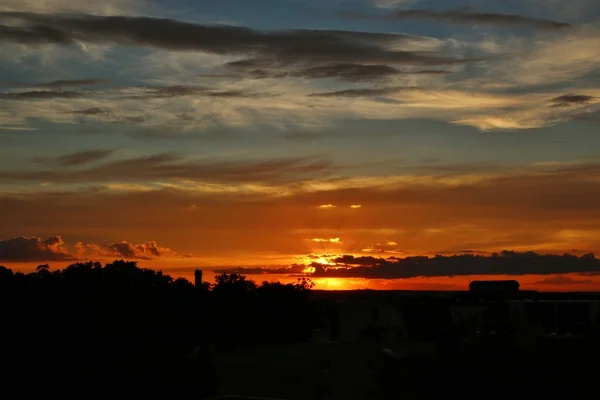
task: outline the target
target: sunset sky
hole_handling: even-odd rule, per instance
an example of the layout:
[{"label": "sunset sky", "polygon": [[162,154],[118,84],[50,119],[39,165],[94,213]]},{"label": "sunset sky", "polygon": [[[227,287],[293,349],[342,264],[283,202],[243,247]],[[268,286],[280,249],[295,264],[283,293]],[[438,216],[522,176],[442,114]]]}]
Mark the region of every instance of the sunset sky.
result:
[{"label": "sunset sky", "polygon": [[[125,258],[187,278],[196,266],[205,269],[209,280],[214,272],[236,267],[251,278],[291,280],[309,272],[321,289],[465,289],[471,279],[516,278],[527,288],[546,290],[600,290],[600,266],[584,254],[600,252],[600,3],[596,0],[217,0],[0,0],[0,265],[27,272],[42,262],[58,268],[77,261]],[[440,255],[431,269],[416,262],[384,259]],[[514,254],[528,252],[540,254],[571,254],[581,258],[571,260]]]}]

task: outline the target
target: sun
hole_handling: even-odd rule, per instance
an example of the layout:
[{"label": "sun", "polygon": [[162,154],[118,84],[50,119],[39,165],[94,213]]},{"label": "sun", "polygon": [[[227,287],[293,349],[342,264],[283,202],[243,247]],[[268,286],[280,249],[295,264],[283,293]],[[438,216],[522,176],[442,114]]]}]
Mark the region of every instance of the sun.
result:
[{"label": "sun", "polygon": [[322,257],[307,256],[302,259],[303,264],[308,265],[315,263],[323,265],[327,265],[330,266],[335,265],[335,263],[330,261],[330,259],[325,257],[320,256]]}]

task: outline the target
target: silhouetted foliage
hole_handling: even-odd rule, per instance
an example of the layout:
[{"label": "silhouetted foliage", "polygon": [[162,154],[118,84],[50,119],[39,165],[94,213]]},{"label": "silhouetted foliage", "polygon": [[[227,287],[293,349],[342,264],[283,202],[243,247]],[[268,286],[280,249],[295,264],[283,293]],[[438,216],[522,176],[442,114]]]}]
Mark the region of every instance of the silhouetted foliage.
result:
[{"label": "silhouetted foliage", "polygon": [[76,394],[81,387],[94,388],[94,393],[130,392],[136,395],[193,395],[200,399],[211,394],[210,347],[213,343],[234,344],[251,341],[269,341],[290,342],[302,339],[309,334],[312,318],[307,293],[313,285],[309,280],[301,280],[296,284],[264,283],[260,286],[243,276],[235,274],[218,275],[212,290],[204,283],[196,287],[184,278],[175,279],[158,271],[138,267],[135,262],[117,260],[103,266],[99,262],[76,263],[61,270],[53,270],[47,265],[40,265],[30,274],[16,273],[0,265],[0,307],[3,328],[0,333],[5,349],[1,362],[10,385],[24,397],[35,394]]}]

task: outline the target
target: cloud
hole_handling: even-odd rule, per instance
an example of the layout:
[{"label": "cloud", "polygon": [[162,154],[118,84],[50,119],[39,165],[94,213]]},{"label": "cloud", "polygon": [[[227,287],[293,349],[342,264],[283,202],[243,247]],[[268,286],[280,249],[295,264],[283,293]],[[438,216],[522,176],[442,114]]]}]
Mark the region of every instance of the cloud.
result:
[{"label": "cloud", "polygon": [[211,271],[218,274],[223,273],[249,275],[277,274],[299,274],[303,273],[306,268],[306,265],[296,264],[292,264],[294,265],[283,267],[273,267],[269,268],[263,267],[223,267],[214,269]]},{"label": "cloud", "polygon": [[109,111],[96,107],[92,107],[94,108],[90,108],[79,110],[70,111],[71,114],[84,115],[94,116],[95,115],[102,115],[109,114]]},{"label": "cloud", "polygon": [[319,206],[320,209],[329,209],[336,208],[336,205],[330,204],[324,204]]},{"label": "cloud", "polygon": [[370,0],[370,1],[374,6],[378,8],[389,9],[396,7],[400,5],[407,5],[416,3],[420,1],[421,0]]},{"label": "cloud", "polygon": [[327,239],[319,238],[315,238],[311,239],[307,239],[305,240],[310,241],[318,243],[326,243],[339,244],[343,244],[343,242],[339,239],[341,238],[331,238]]},{"label": "cloud", "polygon": [[408,10],[398,11],[384,18],[400,20],[411,19],[427,19],[439,21],[443,21],[458,24],[472,24],[502,26],[512,28],[525,28],[545,30],[553,30],[571,27],[571,25],[567,23],[548,20],[511,14],[489,13],[476,12],[469,9],[438,11],[422,9],[414,9]]},{"label": "cloud", "polygon": [[562,275],[558,275],[543,279],[539,281],[535,282],[535,284],[546,285],[562,285],[583,284],[590,284],[595,283],[591,280],[575,279],[569,276]]},{"label": "cloud", "polygon": [[108,246],[107,250],[114,255],[121,256],[127,258],[149,259],[174,256],[178,254],[168,248],[159,247],[155,241],[150,241],[143,244],[135,245],[124,241],[119,243],[114,243]]},{"label": "cloud", "polygon": [[[223,258],[237,259],[236,263],[256,263],[247,256],[274,252],[286,260],[292,255],[307,254],[307,238],[343,238],[345,254],[361,254],[360,250],[374,244],[394,240],[408,254],[457,254],[464,249],[473,249],[490,253],[504,249],[559,253],[580,249],[576,254],[598,251],[600,216],[597,200],[600,196],[600,163],[587,162],[573,165],[560,164],[498,168],[484,173],[463,169],[448,173],[442,171],[398,176],[369,176],[332,179],[300,174],[295,181],[245,182],[227,181],[216,183],[212,176],[194,181],[176,180],[140,180],[114,177],[111,184],[85,181],[80,185],[55,183],[46,187],[35,185],[2,185],[0,237],[12,237],[16,225],[21,231],[50,236],[58,231],[69,237],[88,237],[92,226],[95,237],[113,238],[115,231],[133,238],[151,238],[159,243],[177,243],[177,251],[195,253],[218,260],[205,265],[223,265]],[[322,211],[318,205],[338,204],[338,208]],[[349,208],[351,203],[367,205],[358,212]],[[435,236],[428,233],[431,228],[439,229]],[[280,257],[274,264],[283,264]]]},{"label": "cloud", "polygon": [[178,85],[176,86],[151,87],[133,88],[136,92],[126,95],[125,98],[135,99],[154,98],[169,98],[185,96],[200,96],[215,97],[232,98],[236,97],[243,98],[253,98],[265,96],[272,96],[275,94],[264,94],[241,90],[217,90],[205,87],[195,86]]},{"label": "cloud", "polygon": [[138,13],[143,10],[148,10],[148,3],[144,0],[113,0],[91,1],[69,0],[3,0],[0,4],[0,12],[15,11],[22,11],[46,13],[86,13],[98,15],[118,15],[134,13]]},{"label": "cloud", "polygon": [[362,249],[361,251],[365,253],[383,253],[402,254],[406,252],[398,248],[398,243],[391,241],[387,241],[383,243],[377,243],[371,246]]},{"label": "cloud", "polygon": [[107,245],[98,245],[93,243],[85,244],[82,242],[77,242],[74,247],[75,249],[74,256],[82,260],[98,258],[114,257],[118,258],[152,260],[153,259],[175,257],[182,257],[184,256],[168,248],[159,246],[156,241],[151,241],[141,244],[133,244],[125,241],[111,243]]},{"label": "cloud", "polygon": [[76,259],[66,250],[64,241],[58,236],[51,236],[46,239],[42,239],[37,237],[18,237],[4,240],[0,240],[0,261],[24,262],[33,261],[63,261]]},{"label": "cloud", "polygon": [[111,82],[110,80],[93,78],[88,79],[70,80],[57,80],[49,82],[31,83],[14,83],[8,84],[8,86],[17,87],[28,87],[45,88],[49,89],[58,88],[79,86],[83,86],[103,84]]},{"label": "cloud", "polygon": [[398,49],[393,46],[403,42],[427,41],[429,39],[405,35],[323,30],[298,30],[263,32],[243,27],[231,26],[201,25],[173,20],[144,17],[122,17],[118,16],[104,17],[88,15],[58,15],[27,13],[0,13],[0,20],[18,20],[21,25],[0,25],[0,40],[28,44],[56,44],[71,46],[78,42],[149,47],[173,50],[199,51],[214,54],[251,55],[262,64],[325,63],[355,63],[433,65],[463,64],[471,60],[427,54],[420,52]]},{"label": "cloud", "polygon": [[81,260],[102,257],[119,257],[133,259],[151,259],[169,257],[180,257],[182,256],[169,248],[161,247],[154,241],[150,241],[143,244],[133,244],[126,242],[116,242],[106,246],[77,242],[73,247],[73,251],[69,250],[67,245],[60,236],[52,236],[45,239],[34,237],[18,237],[0,241],[0,261],[25,262],[66,261]]},{"label": "cloud", "polygon": [[338,91],[314,93],[310,94],[311,97],[344,97],[348,98],[367,97],[385,96],[388,95],[404,91],[412,90],[416,90],[419,88],[409,87],[392,87],[388,88],[373,88],[351,89],[347,89]]},{"label": "cloud", "polygon": [[483,85],[491,88],[495,87],[506,88],[566,84],[568,88],[580,80],[585,84],[581,87],[590,88],[590,78],[600,67],[600,32],[596,26],[592,25],[570,29],[559,35],[541,35],[533,37],[512,37],[491,36],[478,43],[488,49],[494,49],[491,56],[495,61],[487,64],[487,73],[480,79],[472,78],[474,84]]},{"label": "cloud", "polygon": [[569,107],[575,105],[586,105],[592,103],[596,101],[597,97],[586,95],[567,94],[551,99],[550,101],[553,107]]},{"label": "cloud", "polygon": [[354,204],[356,205],[351,205],[350,208],[355,209],[363,208],[362,207],[362,205]]},{"label": "cloud", "polygon": [[294,75],[313,79],[320,78],[337,78],[353,82],[368,81],[377,80],[395,75],[402,72],[396,68],[386,65],[372,65],[350,64],[334,64],[330,65],[320,66],[303,70]]},{"label": "cloud", "polygon": [[70,99],[88,96],[89,92],[82,91],[44,90],[38,91],[14,92],[0,92],[0,100],[36,100],[59,99]]},{"label": "cloud", "polygon": [[62,156],[54,157],[37,157],[32,160],[36,162],[50,165],[67,166],[78,166],[90,163],[104,159],[111,155],[116,151],[113,149],[98,149],[96,150],[88,150]]},{"label": "cloud", "polygon": [[[596,103],[574,105],[570,107],[548,107],[548,99],[564,95],[564,90],[541,93],[504,93],[485,89],[485,82],[472,81],[474,86],[467,89],[452,89],[452,86],[439,87],[443,82],[431,83],[408,80],[395,82],[399,86],[354,88],[332,87],[330,91],[319,92],[305,82],[292,81],[262,82],[247,79],[234,82],[220,82],[218,87],[211,88],[194,84],[115,88],[99,91],[50,91],[12,92],[0,94],[0,119],[6,126],[33,126],[42,121],[83,124],[93,122],[141,126],[147,136],[166,138],[194,132],[228,128],[266,126],[278,131],[314,132],[331,128],[341,119],[357,118],[393,120],[404,119],[432,119],[476,127],[482,130],[529,129],[552,125],[576,118],[578,108],[586,107],[585,111],[592,111]],[[579,91],[578,95],[600,97],[600,88],[589,87]],[[291,137],[300,140],[310,138],[298,136]],[[503,77],[501,70],[496,76]]]},{"label": "cloud", "polygon": [[[497,275],[520,276],[533,274],[538,275],[550,275],[575,273],[600,274],[600,261],[590,254],[579,257],[566,254],[561,256],[557,255],[539,254],[532,252],[522,253],[511,251],[504,251],[488,256],[466,254],[464,255],[428,257],[424,256],[400,258],[393,257],[386,259],[369,256],[358,257],[350,255],[346,255],[332,259],[336,265],[313,263],[314,272],[305,275],[316,278],[355,278],[378,279],[405,279],[421,277],[441,277]],[[565,282],[564,278],[549,278],[541,282],[546,284],[571,283],[582,283],[585,281],[577,281]],[[281,273],[288,273],[282,268]],[[246,275],[251,273],[245,270]]]},{"label": "cloud", "polygon": [[[262,161],[223,161],[203,162],[191,160],[186,160],[174,154],[164,153],[148,156],[114,161],[85,169],[69,170],[43,170],[30,172],[12,171],[0,171],[0,181],[18,182],[23,181],[34,181],[72,183],[130,181],[152,181],[164,179],[177,179],[190,181],[219,182],[258,182],[263,181],[284,182],[295,177],[317,174],[329,171],[332,166],[330,161],[312,157],[285,158]],[[95,158],[100,159],[110,155],[104,150],[93,153],[86,152],[66,156],[55,160],[62,165],[77,165]]]},{"label": "cloud", "polygon": [[338,79],[350,82],[372,82],[384,80],[399,75],[443,75],[450,74],[453,72],[446,70],[422,69],[404,70],[387,65],[361,64],[355,64],[351,63],[322,65],[304,69],[288,71],[274,70],[268,69],[271,65],[266,65],[267,69],[260,68],[254,68],[258,66],[248,60],[227,63],[226,66],[238,70],[245,71],[248,76],[255,79],[276,78],[284,78],[288,77],[312,79]]}]

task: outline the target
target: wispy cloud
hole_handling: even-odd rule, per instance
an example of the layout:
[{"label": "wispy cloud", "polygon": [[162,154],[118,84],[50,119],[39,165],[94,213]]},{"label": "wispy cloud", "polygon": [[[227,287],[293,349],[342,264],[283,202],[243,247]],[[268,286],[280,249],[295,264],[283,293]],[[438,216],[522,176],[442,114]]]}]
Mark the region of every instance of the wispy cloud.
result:
[{"label": "wispy cloud", "polygon": [[133,244],[125,241],[112,243],[107,245],[101,245],[90,243],[77,242],[73,246],[69,246],[60,236],[52,236],[45,239],[37,237],[17,237],[0,241],[0,261],[23,262],[68,261],[83,260],[92,258],[113,257],[132,259],[151,259],[169,257],[184,257],[169,248],[159,246],[154,240],[141,244]]},{"label": "wispy cloud", "polygon": [[142,17],[104,17],[88,15],[59,15],[5,12],[0,15],[0,20],[17,19],[22,23],[18,26],[1,24],[2,40],[28,44],[47,44],[52,43],[71,46],[78,42],[105,43],[151,47],[175,50],[199,51],[216,54],[248,54],[263,64],[318,63],[369,63],[431,65],[449,65],[468,62],[469,60],[410,51],[394,49],[392,45],[408,41],[422,41],[427,39],[405,35],[342,31],[312,30],[296,30],[273,32],[262,32],[243,27],[231,26],[200,25],[173,20]]},{"label": "wispy cloud", "polygon": [[83,91],[73,91],[51,90],[40,90],[38,91],[12,92],[0,92],[0,100],[34,100],[57,99],[71,99],[81,97],[85,97],[90,94]]},{"label": "wispy cloud", "polygon": [[66,166],[78,166],[90,163],[104,159],[111,155],[116,151],[113,149],[98,149],[94,150],[89,150],[56,157],[37,157],[32,160],[36,162],[49,165]]},{"label": "wispy cloud", "polygon": [[383,96],[405,91],[411,90],[415,90],[419,88],[405,87],[391,87],[389,88],[373,88],[351,89],[339,90],[341,91],[313,93],[309,95],[312,97],[345,97],[349,98]]},{"label": "wispy cloud", "polygon": [[525,28],[547,30],[553,30],[567,28],[572,26],[568,23],[512,14],[493,13],[477,12],[469,8],[456,10],[439,11],[424,9],[415,9],[398,11],[385,15],[369,15],[355,12],[343,14],[349,17],[363,19],[399,20],[414,19],[425,19],[448,22],[456,24],[468,24],[491,25],[515,28]]},{"label": "wispy cloud", "polygon": [[0,4],[0,11],[21,11],[47,13],[87,13],[97,15],[105,15],[110,16],[137,13],[148,10],[149,2],[142,0],[114,0],[92,1],[66,0],[3,0]]},{"label": "wispy cloud", "polygon": [[583,105],[590,104],[596,101],[597,97],[586,95],[567,94],[551,99],[550,101],[554,107],[569,107],[575,105]]},{"label": "wispy cloud", "polygon": [[[293,177],[311,175],[326,172],[332,167],[330,161],[317,158],[298,158],[278,159],[262,161],[222,161],[204,162],[185,159],[173,154],[164,153],[155,155],[114,161],[85,169],[66,169],[42,170],[33,172],[7,171],[0,171],[0,181],[33,181],[75,183],[95,182],[152,181],[164,179],[178,179],[192,181],[233,182],[253,182],[268,181],[274,183],[278,181],[282,183]],[[107,157],[113,152],[109,150],[100,150],[61,156],[51,160],[45,159],[39,161],[56,163],[63,166],[81,165]]]},{"label": "wispy cloud", "polygon": [[112,81],[104,79],[91,78],[89,79],[83,79],[61,80],[57,80],[48,82],[30,83],[8,83],[5,85],[12,87],[30,87],[51,89],[58,88],[68,87],[87,86],[110,83]]}]

